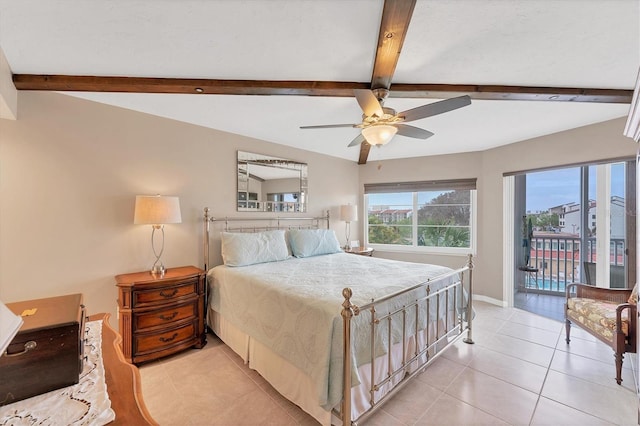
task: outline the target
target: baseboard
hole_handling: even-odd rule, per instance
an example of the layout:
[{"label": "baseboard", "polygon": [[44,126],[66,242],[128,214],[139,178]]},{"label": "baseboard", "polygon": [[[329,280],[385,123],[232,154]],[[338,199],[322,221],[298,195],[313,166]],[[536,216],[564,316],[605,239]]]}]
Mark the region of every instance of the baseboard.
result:
[{"label": "baseboard", "polygon": [[480,301],[503,307],[503,308],[508,306],[507,302],[482,295],[478,295],[474,294],[473,296],[473,300],[476,301]]}]

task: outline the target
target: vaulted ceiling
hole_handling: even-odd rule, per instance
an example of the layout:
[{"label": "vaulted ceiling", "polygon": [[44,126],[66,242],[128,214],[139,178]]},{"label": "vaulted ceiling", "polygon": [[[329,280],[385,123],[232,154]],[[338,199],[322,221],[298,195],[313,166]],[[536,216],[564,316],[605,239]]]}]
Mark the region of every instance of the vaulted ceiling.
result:
[{"label": "vaulted ceiling", "polygon": [[[53,90],[96,101],[356,161],[401,158],[482,150],[576,127],[626,116],[640,62],[640,3],[636,0],[279,0],[96,1],[70,0],[49,3],[33,0],[0,0],[0,46],[6,55],[18,90]],[[347,146],[360,129],[344,128],[301,130],[300,125],[360,123],[362,112],[353,95],[353,89],[388,88],[390,92],[383,105],[401,111],[456,96],[469,95],[473,99],[470,106],[410,123],[436,134],[425,141],[397,135],[388,145],[373,149]]]}]

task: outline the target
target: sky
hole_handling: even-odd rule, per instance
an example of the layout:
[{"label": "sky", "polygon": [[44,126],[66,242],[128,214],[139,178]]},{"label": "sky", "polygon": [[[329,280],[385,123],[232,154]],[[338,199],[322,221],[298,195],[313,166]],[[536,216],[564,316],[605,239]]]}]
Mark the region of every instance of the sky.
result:
[{"label": "sky", "polygon": [[[573,202],[580,203],[580,167],[561,169],[527,174],[526,187],[527,185],[526,211],[544,211],[551,207]],[[624,163],[617,163],[611,166],[611,195],[624,196]],[[596,200],[596,166],[589,166],[589,198]]]}]

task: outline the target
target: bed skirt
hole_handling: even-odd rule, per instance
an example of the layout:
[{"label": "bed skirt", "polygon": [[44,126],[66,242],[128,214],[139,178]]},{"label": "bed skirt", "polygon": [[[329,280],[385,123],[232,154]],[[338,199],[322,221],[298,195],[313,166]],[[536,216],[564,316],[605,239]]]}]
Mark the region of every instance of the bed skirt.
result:
[{"label": "bed skirt", "polygon": [[[314,385],[311,379],[294,365],[236,327],[226,320],[217,312],[209,308],[207,318],[210,329],[246,363],[252,369],[256,371],[266,380],[282,395],[325,426],[342,424],[342,421],[319,405],[315,396]],[[352,388],[352,400],[351,419],[357,418],[371,408],[370,398],[371,363],[359,366],[358,370],[362,383]],[[388,358],[387,355],[376,358],[375,363],[376,378],[379,382],[387,374]],[[397,375],[393,380],[375,392],[374,400],[378,400],[402,380],[403,375]],[[393,345],[392,354],[392,367],[396,368],[402,364],[402,343]],[[408,342],[406,353],[412,353],[415,346],[415,339],[411,338]],[[418,361],[408,366],[407,373],[413,373]],[[425,342],[421,341],[418,346],[423,346]],[[445,346],[447,342],[443,342],[440,346]],[[419,340],[425,336],[421,333]]]}]

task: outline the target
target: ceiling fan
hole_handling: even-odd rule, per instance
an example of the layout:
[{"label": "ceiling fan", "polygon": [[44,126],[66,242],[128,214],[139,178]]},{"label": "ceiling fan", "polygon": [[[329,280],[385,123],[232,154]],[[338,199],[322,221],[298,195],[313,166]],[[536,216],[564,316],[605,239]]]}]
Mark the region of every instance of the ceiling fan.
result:
[{"label": "ceiling fan", "polygon": [[361,123],[351,124],[338,124],[301,126],[300,129],[314,129],[347,127],[360,128],[361,132],[349,143],[349,147],[360,145],[364,141],[370,145],[381,146],[389,142],[395,134],[418,139],[426,139],[434,135],[432,132],[413,126],[404,123],[413,121],[455,110],[471,104],[470,97],[466,95],[420,106],[415,108],[397,113],[393,108],[383,107],[382,103],[388,94],[388,89],[377,89],[373,90],[363,89],[354,89],[354,95],[363,112]]}]

